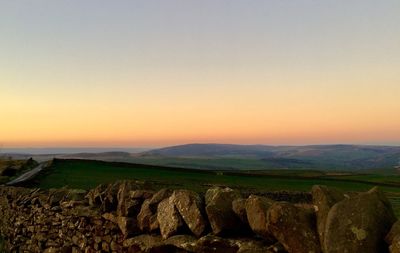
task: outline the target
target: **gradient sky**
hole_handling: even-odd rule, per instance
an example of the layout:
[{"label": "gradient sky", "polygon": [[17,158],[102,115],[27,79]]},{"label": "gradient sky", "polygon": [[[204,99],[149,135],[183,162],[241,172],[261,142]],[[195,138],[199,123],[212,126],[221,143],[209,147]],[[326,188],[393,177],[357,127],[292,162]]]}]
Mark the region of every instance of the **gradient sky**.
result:
[{"label": "gradient sky", "polygon": [[400,145],[400,0],[298,0],[294,1],[270,0],[157,0],[120,1],[98,0],[14,0],[0,2],[0,143],[3,147],[88,146],[159,146],[192,142],[253,143],[270,144],[359,143]]}]

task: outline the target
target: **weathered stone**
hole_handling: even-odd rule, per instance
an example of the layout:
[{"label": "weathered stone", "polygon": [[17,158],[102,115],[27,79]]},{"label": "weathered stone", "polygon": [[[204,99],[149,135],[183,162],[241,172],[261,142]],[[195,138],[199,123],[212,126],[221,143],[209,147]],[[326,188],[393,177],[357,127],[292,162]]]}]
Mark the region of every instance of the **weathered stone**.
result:
[{"label": "weathered stone", "polygon": [[75,247],[73,247],[72,246],[71,251],[66,251],[63,253],[71,253],[69,252],[74,253],[82,253],[82,252],[79,248]]},{"label": "weathered stone", "polygon": [[321,249],[318,236],[316,229],[315,217],[315,213],[295,206],[286,202],[277,202],[272,204],[268,211],[268,230],[284,247],[289,253],[320,253]]},{"label": "weathered stone", "polygon": [[110,244],[110,247],[111,251],[122,252],[122,245],[121,245],[114,241],[113,240]]},{"label": "weathered stone", "polygon": [[180,215],[175,206],[172,197],[165,199],[159,203],[157,213],[157,218],[159,225],[161,234],[164,239],[168,238],[169,237],[178,233],[178,231],[184,227],[184,223],[181,216]]},{"label": "weathered stone", "polygon": [[[106,185],[100,185],[87,193],[86,197],[88,200],[90,205],[100,206],[100,209],[104,212],[109,212],[116,211],[119,204],[120,204],[118,213],[122,214],[126,214],[128,207],[124,206],[126,204],[130,205],[124,201],[129,196],[132,189],[139,189],[143,186],[136,181],[131,181],[126,180],[122,181],[118,181],[112,184]],[[121,202],[118,201],[118,198],[120,198]]]},{"label": "weathered stone", "polygon": [[148,232],[152,232],[156,231],[159,227],[158,221],[157,218],[157,208],[159,203],[163,200],[171,196],[171,195],[173,191],[169,189],[161,189],[161,190],[154,194],[151,199],[146,199],[143,203],[141,207],[141,209],[137,217],[139,228],[143,231]]},{"label": "weathered stone", "polygon": [[266,241],[259,238],[234,238],[236,239],[231,239],[239,248],[240,249],[236,252],[239,253],[272,253],[271,250],[273,246],[274,245],[272,245]]},{"label": "weathered stone", "polygon": [[248,222],[246,210],[246,199],[242,198],[238,198],[232,201],[232,209],[233,211],[236,215],[242,222],[242,224],[248,225]]},{"label": "weathered stone", "polygon": [[316,185],[313,186],[311,191],[314,205],[316,210],[317,224],[317,229],[319,236],[320,244],[323,245],[324,235],[326,220],[329,211],[333,205],[345,198],[345,195],[340,191],[334,188],[329,188],[325,186]]},{"label": "weathered stone", "polygon": [[328,213],[325,230],[324,249],[324,253],[347,253],[358,252],[369,253],[384,252],[387,247],[384,242],[384,237],[389,231],[395,220],[394,214],[389,202],[383,194],[375,187],[369,191],[343,200],[335,204]]},{"label": "weathered stone", "polygon": [[65,214],[70,215],[76,216],[79,217],[89,217],[98,216],[99,214],[98,210],[94,209],[93,209],[89,206],[78,206],[72,209],[67,210],[69,211],[65,211]]},{"label": "weathered stone", "polygon": [[179,235],[171,237],[166,240],[161,240],[160,236],[141,235],[124,241],[124,252],[138,252],[161,253],[178,253],[199,252],[194,250],[194,245],[196,240],[192,237],[187,235]]},{"label": "weathered stone", "polygon": [[205,195],[206,205],[206,211],[210,225],[215,235],[237,233],[242,231],[242,224],[238,216],[234,212],[232,206],[232,202],[236,199],[241,197],[240,193],[232,189],[228,188],[215,187],[208,190]]},{"label": "weathered stone", "polygon": [[60,189],[51,189],[49,192],[49,196],[47,202],[51,205],[49,206],[54,206],[59,204],[60,202],[66,198],[70,190],[62,188]]},{"label": "weathered stone", "polygon": [[158,221],[157,218],[157,213],[152,211],[150,207],[150,200],[145,200],[137,217],[138,223],[139,228],[143,231],[146,232],[152,232],[158,229],[159,227]]},{"label": "weathered stone", "polygon": [[134,235],[139,233],[139,229],[138,228],[136,219],[130,217],[126,217],[118,216],[117,219],[117,224],[125,238],[127,238]]},{"label": "weathered stone", "polygon": [[[153,247],[161,244],[162,240],[161,236],[155,235],[141,235],[127,239],[123,241],[123,246],[126,250],[128,252],[146,252]],[[138,250],[136,251],[133,250]]]},{"label": "weathered stone", "polygon": [[154,193],[153,191],[148,190],[144,190],[138,189],[140,190],[131,190],[129,193],[130,198],[135,199],[140,199],[144,200],[147,199],[151,199]]},{"label": "weathered stone", "polygon": [[44,253],[58,253],[60,250],[59,249],[54,247],[51,247],[46,249],[45,248]]},{"label": "weathered stone", "polygon": [[391,242],[391,244],[389,248],[390,252],[391,253],[400,253],[400,235],[395,235],[397,236],[394,236]]},{"label": "weathered stone", "polygon": [[197,241],[198,240],[194,237],[190,235],[174,235],[165,240],[164,241],[163,243],[167,245],[172,245],[182,250],[184,250],[190,252],[194,252],[195,250],[195,245]]},{"label": "weathered stone", "polygon": [[103,193],[103,197],[101,205],[101,210],[104,212],[109,212],[114,211],[117,209],[118,203],[118,199],[117,197],[121,182],[118,181],[113,184],[108,185],[108,186]]},{"label": "weathered stone", "polygon": [[109,252],[110,251],[110,247],[108,243],[104,241],[102,243],[102,250],[106,252]]},{"label": "weathered stone", "polygon": [[252,195],[246,200],[246,209],[247,219],[251,228],[253,232],[263,237],[269,241],[274,241],[274,240],[270,232],[268,231],[267,226],[268,221],[267,214],[268,210],[273,203],[273,201],[263,197]]},{"label": "weathered stone", "polygon": [[95,188],[90,190],[85,197],[86,198],[88,199],[89,205],[94,206],[100,206],[104,197],[103,194],[107,187],[108,186],[104,184],[100,184]]},{"label": "weathered stone", "polygon": [[218,252],[231,253],[235,253],[239,250],[239,246],[234,242],[232,240],[226,239],[220,237],[209,235],[202,237],[197,241],[195,248],[195,252]]},{"label": "weathered stone", "polygon": [[131,182],[133,181],[123,181],[120,185],[118,190],[117,197],[118,203],[116,212],[118,216],[123,216],[127,217],[131,216],[132,208],[136,203],[132,200],[131,199],[129,195],[131,190],[136,186]]},{"label": "weathered stone", "polygon": [[171,196],[172,201],[190,230],[191,230],[193,234],[199,237],[206,231],[207,221],[204,217],[203,201],[200,196],[196,193],[191,191],[185,190],[175,190]]},{"label": "weathered stone", "polygon": [[385,240],[389,245],[393,243],[393,239],[398,235],[400,235],[400,220],[397,220],[392,226],[388,234],[386,235]]},{"label": "weathered stone", "polygon": [[[246,234],[247,238],[231,237],[225,238],[209,235],[197,240],[187,226],[174,200],[157,212],[158,203],[162,207],[168,198],[173,199],[177,196],[170,196],[171,190],[165,189],[153,195],[151,191],[133,190],[124,190],[129,196],[121,198],[144,201],[142,209],[148,212],[149,231],[151,226],[158,227],[157,215],[166,220],[176,216],[181,218],[181,225],[175,233],[189,233],[187,234],[173,235],[163,240],[161,236],[143,235],[127,239],[139,232],[137,227],[133,230],[128,227],[135,223],[135,217],[116,216],[117,209],[105,213],[101,211],[110,189],[109,185],[99,191],[96,199],[94,192],[90,191],[92,205],[88,207],[88,202],[81,200],[82,192],[75,200],[71,200],[70,190],[66,190],[64,194],[56,195],[53,191],[0,186],[0,233],[4,239],[4,248],[0,251],[11,252],[30,252],[35,253],[44,252],[81,253],[111,252],[115,253],[124,252],[206,252],[269,253],[286,252],[281,244],[273,244],[272,240],[266,240],[252,234]],[[246,206],[250,201],[234,197],[234,201],[227,201],[232,197],[224,195],[225,188],[217,188],[206,194],[205,198],[208,207],[213,201],[215,206],[222,205],[226,210],[220,209],[222,214],[228,211],[231,202],[232,213],[242,221],[246,221],[249,214],[246,209],[253,208],[260,211],[258,215],[262,214],[267,210],[268,215],[257,219],[263,220],[272,234],[287,245],[289,240],[294,245],[293,238],[297,238],[300,249],[312,239],[307,239],[308,232],[301,232],[307,221],[306,216],[314,214],[314,206],[307,203],[284,204],[290,205],[277,212],[274,206],[283,203],[275,203],[267,199],[267,204],[257,198],[255,208]],[[366,200],[378,214],[368,216],[362,215],[370,205],[357,203],[358,194],[349,196],[357,207],[346,206],[346,210],[356,214],[361,213],[361,221],[368,224],[382,225],[382,219],[387,216],[382,210],[386,208],[390,208],[390,204],[382,194],[375,190],[374,197]],[[181,208],[186,209],[182,213],[188,212],[196,226],[195,217],[206,217],[203,211],[210,212],[202,203],[201,197],[194,193],[186,191],[184,195]],[[386,236],[392,253],[399,253],[400,245],[399,225],[395,224]],[[351,220],[355,224],[359,221],[350,214],[345,214],[336,220],[338,224]],[[381,233],[380,241],[382,246],[378,253],[386,253],[389,247],[382,242],[387,231]],[[351,232],[362,237],[364,228],[356,229],[350,228]],[[360,249],[356,250],[344,248],[343,253],[360,252],[373,252]],[[346,198],[333,206],[328,214],[327,224],[332,210]],[[275,210],[275,217],[281,217],[274,220],[269,216]],[[342,239],[338,237],[337,242],[342,243]],[[302,252],[297,249],[288,252]],[[49,201],[49,196],[53,196],[53,200]],[[175,223],[168,222],[167,227]],[[228,233],[221,232],[226,237]],[[190,200],[183,201],[186,197]],[[118,190],[122,187],[120,183]],[[165,200],[162,204],[158,202]],[[316,202],[315,207],[320,204]],[[221,217],[227,217],[231,214]]]},{"label": "weathered stone", "polygon": [[114,214],[110,213],[105,213],[101,215],[103,216],[102,217],[106,220],[110,221],[116,224],[118,223],[117,215],[116,217]]},{"label": "weathered stone", "polygon": [[149,207],[150,205],[151,210],[155,212],[157,209],[158,204],[163,200],[171,196],[173,192],[173,190],[165,188],[163,188],[153,195],[149,202]]},{"label": "weathered stone", "polygon": [[284,247],[281,243],[278,242],[273,245],[272,245],[267,248],[267,253],[286,253],[286,251]]}]

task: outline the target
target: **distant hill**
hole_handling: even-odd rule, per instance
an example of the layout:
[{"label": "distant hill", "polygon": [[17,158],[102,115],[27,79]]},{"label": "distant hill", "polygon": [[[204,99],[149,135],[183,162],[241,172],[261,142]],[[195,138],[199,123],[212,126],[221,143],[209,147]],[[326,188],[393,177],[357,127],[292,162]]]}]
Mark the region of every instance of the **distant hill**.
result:
[{"label": "distant hill", "polygon": [[154,159],[163,157],[165,159],[174,157],[178,161],[183,159],[188,160],[204,159],[207,158],[212,160],[225,159],[247,159],[258,162],[257,168],[274,169],[278,169],[282,168],[293,169],[346,170],[379,169],[384,169],[393,168],[399,165],[400,159],[400,147],[396,146],[380,146],[358,145],[320,145],[298,146],[278,146],[256,145],[205,144],[188,144],[186,145],[174,146],[148,151],[141,154],[142,157],[151,157]]},{"label": "distant hill", "polygon": [[60,156],[61,158],[74,159],[72,158],[79,159],[92,159],[110,157],[110,158],[115,157],[122,158],[131,156],[131,154],[127,152],[114,151],[112,152],[92,153],[81,153],[71,154],[67,154]]},{"label": "distant hill", "polygon": [[143,154],[151,155],[172,156],[210,156],[243,155],[249,155],[263,157],[273,156],[273,147],[264,145],[245,145],[223,144],[187,144],[185,145],[174,146],[158,149],[152,150],[142,153]]},{"label": "distant hill", "polygon": [[[85,159],[135,163],[186,168],[213,170],[251,170],[292,169],[344,171],[369,170],[393,170],[400,165],[400,146],[347,145],[325,145],[291,146],[247,145],[219,144],[188,144],[144,151],[140,153],[123,150],[106,150],[100,149],[81,152],[53,154],[12,154],[13,159],[27,159],[31,157],[38,161],[46,161],[54,158],[69,159]],[[1,154],[5,157],[11,154]]]}]

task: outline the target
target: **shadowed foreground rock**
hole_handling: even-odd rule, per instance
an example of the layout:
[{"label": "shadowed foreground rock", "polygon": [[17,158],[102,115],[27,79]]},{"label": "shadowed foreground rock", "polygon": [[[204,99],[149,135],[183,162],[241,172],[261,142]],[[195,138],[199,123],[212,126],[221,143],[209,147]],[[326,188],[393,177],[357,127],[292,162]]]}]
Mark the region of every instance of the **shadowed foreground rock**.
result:
[{"label": "shadowed foreground rock", "polygon": [[271,233],[268,229],[268,210],[273,203],[273,201],[264,197],[254,196],[256,195],[251,195],[246,201],[246,209],[247,219],[252,230],[257,234],[263,237],[269,241],[275,241]]},{"label": "shadowed foreground rock", "polygon": [[172,197],[165,199],[159,203],[157,213],[157,219],[160,227],[160,231],[163,238],[166,239],[173,235],[177,234],[181,228],[182,230],[184,226],[184,222],[181,216],[175,206]]},{"label": "shadowed foreground rock", "polygon": [[173,192],[172,190],[168,189],[161,189],[161,190],[154,194],[151,199],[146,199],[142,204],[140,212],[137,217],[139,228],[143,231],[148,232],[152,232],[156,231],[159,227],[158,221],[157,218],[157,208],[159,203],[163,200],[170,197]]},{"label": "shadowed foreground rock", "polygon": [[315,229],[315,213],[309,210],[297,207],[292,204],[281,202],[276,202],[268,209],[268,229],[272,234],[284,247],[289,253],[320,253],[321,251],[318,235]]},{"label": "shadowed foreground rock", "polygon": [[390,204],[384,195],[376,187],[369,191],[343,200],[335,204],[330,210],[327,217],[325,229],[324,248],[324,252],[329,253],[361,252],[366,253],[379,253],[387,251],[387,246],[384,239],[396,219]]},{"label": "shadowed foreground rock", "polygon": [[200,237],[205,231],[206,227],[208,223],[204,216],[204,206],[202,198],[196,193],[191,191],[185,190],[178,190],[174,191],[170,198],[173,203],[182,217],[188,227],[193,233],[195,236]]},{"label": "shadowed foreground rock", "polygon": [[325,186],[316,185],[313,186],[311,191],[312,195],[313,203],[316,209],[317,225],[317,229],[319,236],[320,244],[323,245],[324,243],[325,227],[326,221],[329,211],[333,205],[345,198],[344,194],[338,190],[333,188],[329,188]]},{"label": "shadowed foreground rock", "polygon": [[[279,202],[254,194],[249,197],[232,189],[221,187],[211,188],[205,195],[186,190],[175,190],[165,189],[155,192],[148,188],[145,183],[134,181],[119,181],[109,185],[101,185],[88,192],[68,189],[44,190],[0,186],[0,237],[4,240],[3,252],[38,252],[84,253],[111,252],[115,253],[136,252],[156,253],[182,252],[205,253],[209,252],[236,253],[321,253],[319,235],[324,243],[324,253],[338,252],[345,253],[383,253],[387,252],[398,253],[400,248],[400,226],[397,222],[393,227],[394,217],[390,204],[382,193],[375,189],[365,193],[353,194],[349,197],[342,198],[342,194],[322,186],[313,187],[313,206],[304,202],[291,203]],[[290,197],[290,192],[285,191],[282,196],[277,193],[260,193],[267,196],[273,196],[280,201],[286,199],[291,200],[308,195],[296,193],[294,198]]]},{"label": "shadowed foreground rock", "polygon": [[207,216],[212,229],[213,233],[217,235],[224,234],[228,234],[239,233],[244,230],[244,226],[239,218],[233,210],[232,203],[235,199],[239,199],[241,196],[239,192],[228,188],[215,187],[208,190],[205,195],[206,209]]}]

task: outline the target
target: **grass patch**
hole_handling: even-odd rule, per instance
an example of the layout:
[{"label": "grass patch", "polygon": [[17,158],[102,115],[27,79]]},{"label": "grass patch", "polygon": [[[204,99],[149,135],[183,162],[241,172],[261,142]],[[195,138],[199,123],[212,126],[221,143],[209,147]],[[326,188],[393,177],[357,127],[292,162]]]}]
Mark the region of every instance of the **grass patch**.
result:
[{"label": "grass patch", "polygon": [[205,190],[212,185],[223,185],[240,189],[263,191],[292,190],[290,191],[309,191],[313,185],[320,184],[338,188],[344,191],[365,191],[377,185],[388,194],[397,213],[400,214],[400,178],[397,176],[390,176],[373,174],[357,175],[330,176],[308,171],[278,173],[274,171],[270,173],[266,172],[261,173],[222,171],[216,171],[176,168],[146,165],[123,163],[86,160],[54,160],[52,165],[46,170],[39,174],[30,185],[34,187],[47,188],[58,188],[66,186],[70,188],[83,189],[89,189],[103,183],[110,183],[117,180],[126,179],[144,180],[152,183],[159,188],[165,187],[174,188],[185,188],[200,192]]},{"label": "grass patch", "polygon": [[55,159],[51,167],[36,178],[33,186],[44,188],[59,188],[65,186],[72,188],[89,189],[94,187],[102,183],[108,183],[122,179],[131,179],[144,180],[164,184],[175,185],[196,190],[206,187],[210,184],[217,184],[243,188],[249,188],[263,190],[292,190],[309,191],[312,185],[319,184],[335,187],[348,191],[362,191],[370,189],[374,185],[380,185],[383,190],[390,192],[400,192],[400,180],[390,184],[385,180],[376,176],[362,175],[353,178],[348,176],[339,177],[335,176],[331,177],[317,174],[310,176],[309,172],[287,173],[279,174],[273,171],[273,174],[263,173],[246,173],[226,171],[212,171],[191,169],[175,168],[156,166],[86,160],[61,160]]}]

